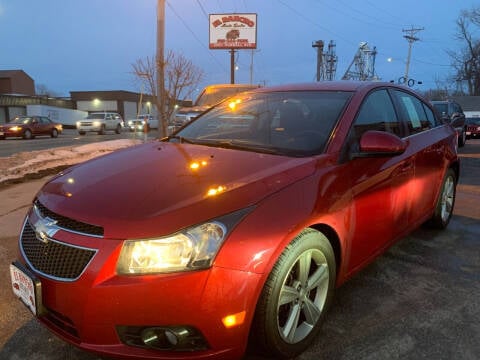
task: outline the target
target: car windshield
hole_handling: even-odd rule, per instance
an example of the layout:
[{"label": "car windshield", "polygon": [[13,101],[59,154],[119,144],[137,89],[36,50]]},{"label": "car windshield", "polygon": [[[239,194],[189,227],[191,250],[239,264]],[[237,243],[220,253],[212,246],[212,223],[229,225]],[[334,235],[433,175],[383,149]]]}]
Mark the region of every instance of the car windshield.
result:
[{"label": "car windshield", "polygon": [[351,92],[323,91],[294,91],[290,92],[257,92],[247,93],[226,100],[195,120],[179,131],[168,138],[168,140],[244,150],[295,156],[309,156],[322,152],[341,113],[351,95]]},{"label": "car windshield", "polygon": [[9,123],[12,124],[27,124],[31,123],[31,117],[16,117]]},{"label": "car windshield", "polygon": [[466,120],[468,124],[473,125],[479,125],[480,127],[480,117],[478,118],[467,118]]},{"label": "car windshield", "polygon": [[253,89],[250,85],[246,87],[226,87],[212,88],[208,88],[202,92],[202,93],[195,102],[195,106],[210,106],[214,105],[227,98],[236,94],[245,91]]}]

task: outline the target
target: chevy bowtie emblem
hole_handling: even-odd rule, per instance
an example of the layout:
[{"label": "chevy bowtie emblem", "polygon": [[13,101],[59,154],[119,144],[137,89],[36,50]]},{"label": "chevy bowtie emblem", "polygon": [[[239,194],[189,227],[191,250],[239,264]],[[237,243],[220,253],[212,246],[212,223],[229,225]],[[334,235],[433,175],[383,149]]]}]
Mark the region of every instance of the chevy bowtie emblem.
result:
[{"label": "chevy bowtie emblem", "polygon": [[35,232],[36,238],[40,241],[44,243],[48,243],[50,237],[51,239],[59,229],[60,228],[56,225],[57,221],[47,217],[45,218],[41,218],[33,225]]}]

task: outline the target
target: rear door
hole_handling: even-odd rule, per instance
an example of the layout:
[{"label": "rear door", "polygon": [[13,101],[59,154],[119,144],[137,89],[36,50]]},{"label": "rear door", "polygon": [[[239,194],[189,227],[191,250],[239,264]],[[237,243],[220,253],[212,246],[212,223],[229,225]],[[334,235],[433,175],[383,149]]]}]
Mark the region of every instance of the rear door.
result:
[{"label": "rear door", "polygon": [[433,211],[440,186],[445,172],[446,162],[445,154],[449,151],[448,136],[452,142],[453,132],[446,126],[441,124],[436,118],[432,110],[425,102],[409,93],[399,90],[393,90],[392,93],[398,107],[400,116],[408,125],[408,135],[406,139],[409,141],[410,146],[415,153],[415,173],[414,180],[409,188],[411,193],[413,202],[409,218],[409,222],[422,222],[427,215]]},{"label": "rear door", "polygon": [[46,117],[42,117],[44,116],[40,117],[39,118],[39,123],[41,127],[40,132],[44,135],[49,135],[51,132],[52,128],[52,124],[50,120]]}]

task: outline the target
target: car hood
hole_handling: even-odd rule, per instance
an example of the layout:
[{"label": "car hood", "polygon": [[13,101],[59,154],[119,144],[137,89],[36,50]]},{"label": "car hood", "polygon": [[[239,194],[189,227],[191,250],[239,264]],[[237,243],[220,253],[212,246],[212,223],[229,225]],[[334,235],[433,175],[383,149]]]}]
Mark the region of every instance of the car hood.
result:
[{"label": "car hood", "polygon": [[316,164],[312,158],[297,158],[188,144],[152,142],[114,152],[68,169],[48,182],[37,195],[40,202],[50,210],[60,215],[79,221],[104,227],[105,238],[123,239],[128,238],[140,238],[166,235],[184,228],[255,204],[267,196],[313,173]]},{"label": "car hood", "polygon": [[4,124],[0,125],[0,129],[8,129],[15,126],[21,128],[23,128],[28,127],[28,126],[24,124],[20,124],[8,123],[9,124]]}]

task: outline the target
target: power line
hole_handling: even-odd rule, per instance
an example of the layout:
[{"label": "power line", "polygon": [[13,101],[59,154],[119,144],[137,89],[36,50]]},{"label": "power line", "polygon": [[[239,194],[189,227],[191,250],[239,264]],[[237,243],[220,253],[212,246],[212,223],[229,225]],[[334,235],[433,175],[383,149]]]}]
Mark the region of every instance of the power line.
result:
[{"label": "power line", "polygon": [[196,0],[197,3],[201,10],[205,16],[207,20],[209,20],[209,16],[206,12],[203,6],[199,0]]},{"label": "power line", "polygon": [[[184,20],[176,11],[170,3],[171,2],[167,1],[166,2],[168,6],[177,17],[183,24],[192,35],[197,42],[203,47],[201,48],[207,48],[207,47],[197,36],[188,25]],[[217,59],[214,57],[210,51],[207,51],[211,58],[220,66],[226,71],[227,71],[223,64]]]}]

